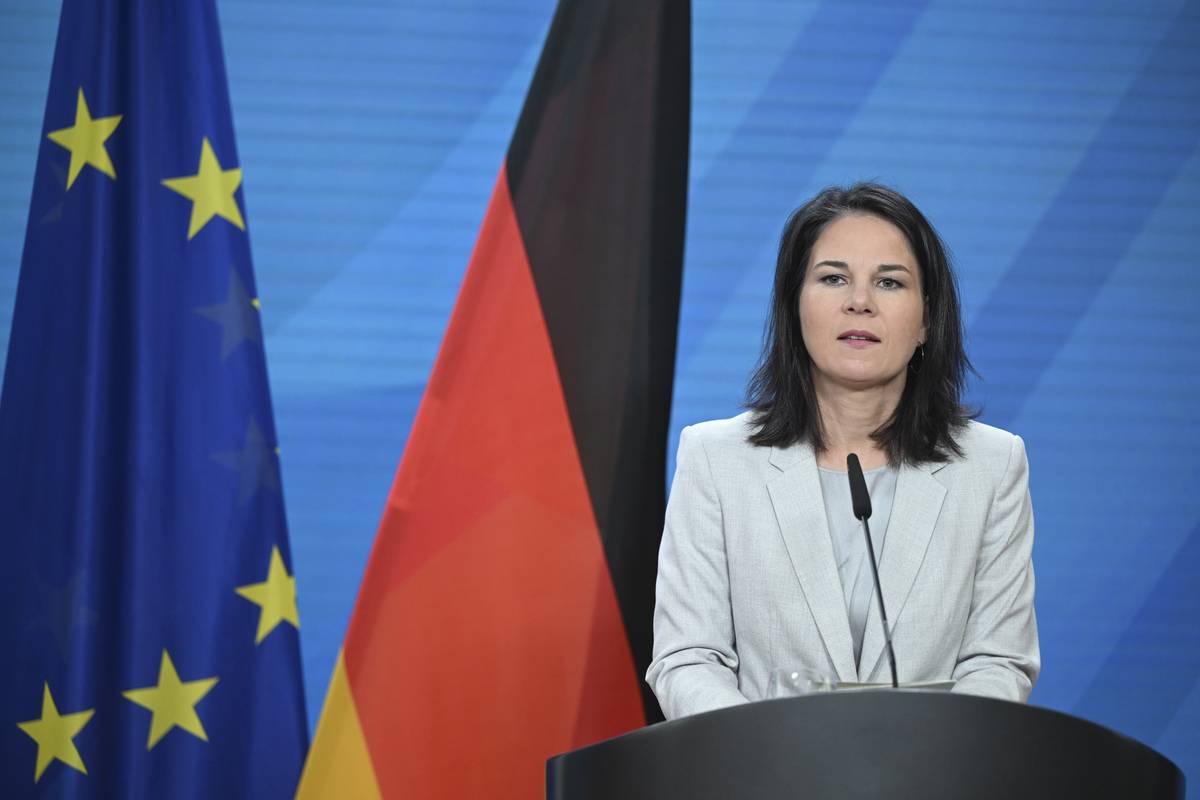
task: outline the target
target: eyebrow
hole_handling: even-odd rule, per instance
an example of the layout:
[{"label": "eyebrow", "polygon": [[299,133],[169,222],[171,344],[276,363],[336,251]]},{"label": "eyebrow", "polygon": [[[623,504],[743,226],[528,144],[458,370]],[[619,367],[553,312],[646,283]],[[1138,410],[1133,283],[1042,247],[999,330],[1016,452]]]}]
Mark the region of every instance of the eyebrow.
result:
[{"label": "eyebrow", "polygon": [[[910,273],[909,268],[901,264],[896,264],[885,263],[878,265],[877,270],[879,273],[900,271]],[[821,266],[828,266],[841,269],[849,269],[848,263],[835,260],[823,260],[813,265],[814,268]]]}]

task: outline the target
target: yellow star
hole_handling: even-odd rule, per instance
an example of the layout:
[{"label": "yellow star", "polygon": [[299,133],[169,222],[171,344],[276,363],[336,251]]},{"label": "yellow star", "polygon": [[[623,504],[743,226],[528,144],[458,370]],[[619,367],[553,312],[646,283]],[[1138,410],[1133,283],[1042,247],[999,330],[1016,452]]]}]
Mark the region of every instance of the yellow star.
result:
[{"label": "yellow star", "polygon": [[266,581],[235,588],[237,594],[255,603],[261,607],[256,639],[256,646],[283,621],[291,622],[298,629],[299,623],[296,601],[295,578],[287,573],[278,546],[273,546]]},{"label": "yellow star", "polygon": [[206,733],[194,707],[213,687],[219,679],[215,677],[182,682],[167,651],[164,648],[157,685],[123,692],[125,698],[152,711],[152,718],[147,747],[150,751],[173,727],[177,726],[207,742]]},{"label": "yellow star", "polygon": [[35,773],[35,784],[50,764],[55,758],[87,775],[87,771],[73,740],[95,713],[93,709],[63,715],[59,714],[48,686],[45,682],[41,719],[18,723],[18,727],[38,743]]},{"label": "yellow star", "polygon": [[113,133],[123,117],[119,115],[92,119],[82,88],[78,92],[75,121],[73,126],[48,133],[47,138],[71,152],[67,182],[68,191],[85,165],[90,165],[111,178],[116,179],[115,171],[104,143]]},{"label": "yellow star", "polygon": [[188,234],[189,241],[215,216],[221,216],[240,229],[245,231],[245,225],[234,194],[240,185],[242,176],[240,168],[222,169],[207,137],[202,139],[202,146],[197,174],[162,180],[163,185],[193,201]]}]

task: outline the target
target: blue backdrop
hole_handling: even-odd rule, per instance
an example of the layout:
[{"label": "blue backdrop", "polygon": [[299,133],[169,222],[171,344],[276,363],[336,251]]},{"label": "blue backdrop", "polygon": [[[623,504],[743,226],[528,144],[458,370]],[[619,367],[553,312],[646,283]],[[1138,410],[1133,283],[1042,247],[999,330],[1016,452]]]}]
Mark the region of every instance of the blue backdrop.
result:
[{"label": "blue backdrop", "polygon": [[[1038,607],[1045,670],[1031,701],[1106,723],[1165,751],[1200,784],[1200,425],[1195,421],[1200,370],[1200,7],[1185,2],[921,2],[696,0],[690,212],[672,428],[736,412],[761,338],[776,239],[787,211],[825,185],[872,177],[904,189],[935,222],[954,251],[964,296],[969,351],[983,377],[971,389],[986,421],[1021,433],[1028,445],[1037,528]],[[305,0],[224,0],[221,19],[274,397],[297,579],[310,714],[315,721],[388,490],[553,10],[553,0],[364,0],[335,4]],[[0,354],[7,339],[59,8],[53,0],[7,0],[0,12]]]}]

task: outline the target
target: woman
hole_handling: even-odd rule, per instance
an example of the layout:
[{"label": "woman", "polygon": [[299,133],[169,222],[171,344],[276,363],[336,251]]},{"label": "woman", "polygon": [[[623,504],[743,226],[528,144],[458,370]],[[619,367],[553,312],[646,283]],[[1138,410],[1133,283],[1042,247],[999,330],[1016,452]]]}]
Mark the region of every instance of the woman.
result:
[{"label": "woman", "polygon": [[750,386],[749,411],[735,418],[692,425],[682,433],[660,554],[654,629],[654,657],[646,676],[668,719],[763,698],[772,668],[803,669],[844,682],[891,681],[861,524],[852,515],[846,472],[847,454],[858,453],[874,506],[871,527],[900,681],[954,680],[954,691],[1025,701],[1040,669],[1031,556],[1033,526],[1023,442],[1010,433],[973,421],[959,403],[967,362],[954,277],[938,234],[911,202],[895,191],[872,183],[825,190],[790,216],[781,239],[765,353]]}]

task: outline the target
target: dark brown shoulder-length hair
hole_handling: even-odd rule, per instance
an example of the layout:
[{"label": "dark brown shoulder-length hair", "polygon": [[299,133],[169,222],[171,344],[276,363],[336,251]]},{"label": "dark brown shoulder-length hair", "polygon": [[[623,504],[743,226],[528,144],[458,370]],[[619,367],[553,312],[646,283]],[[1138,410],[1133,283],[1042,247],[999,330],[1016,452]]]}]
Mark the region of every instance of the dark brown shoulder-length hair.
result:
[{"label": "dark brown shoulder-length hair", "polygon": [[972,369],[964,349],[958,290],[946,249],[935,229],[911,201],[896,190],[875,183],[859,183],[852,186],[827,188],[791,214],[781,235],[770,313],[765,333],[762,357],[749,383],[747,407],[755,412],[750,442],[763,446],[786,446],[805,440],[819,453],[827,447],[811,374],[812,364],[802,338],[798,301],[814,244],[828,223],[846,214],[869,214],[890,222],[902,231],[919,262],[927,319],[927,339],[910,363],[905,387],[893,416],[871,435],[887,451],[891,464],[945,462],[953,455],[963,455],[955,437],[975,414],[960,403],[967,371]]}]

